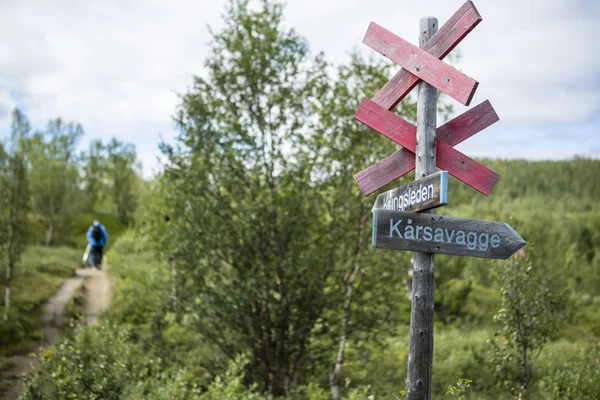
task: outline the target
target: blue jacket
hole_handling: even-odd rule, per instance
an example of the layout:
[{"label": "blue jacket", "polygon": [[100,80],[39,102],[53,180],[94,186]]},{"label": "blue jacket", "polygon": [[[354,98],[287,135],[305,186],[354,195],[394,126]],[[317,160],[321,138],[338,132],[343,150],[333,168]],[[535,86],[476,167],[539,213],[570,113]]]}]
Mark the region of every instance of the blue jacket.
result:
[{"label": "blue jacket", "polygon": [[92,247],[99,247],[104,246],[106,242],[108,237],[106,229],[101,223],[99,226],[102,231],[103,235],[101,240],[99,241],[95,241],[92,236],[92,232],[94,227],[94,225],[90,226],[87,233],[87,237],[88,241]]}]

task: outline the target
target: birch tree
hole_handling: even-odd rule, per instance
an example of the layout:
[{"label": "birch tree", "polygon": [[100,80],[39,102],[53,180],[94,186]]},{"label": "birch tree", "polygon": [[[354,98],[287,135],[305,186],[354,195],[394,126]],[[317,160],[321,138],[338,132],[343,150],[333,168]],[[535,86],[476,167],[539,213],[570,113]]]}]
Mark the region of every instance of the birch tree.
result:
[{"label": "birch tree", "polygon": [[11,283],[27,241],[28,237],[28,224],[27,215],[29,208],[29,196],[26,161],[23,146],[24,140],[28,137],[30,130],[29,124],[25,116],[18,109],[13,112],[13,120],[11,128],[11,139],[9,145],[0,156],[0,245],[1,263],[5,270],[5,281],[4,312],[3,319],[7,322],[11,304]]},{"label": "birch tree", "polygon": [[110,194],[113,201],[115,215],[121,224],[125,223],[134,212],[136,204],[136,198],[134,194],[137,177],[135,170],[136,164],[136,153],[135,146],[130,143],[124,143],[114,138],[106,145],[107,154],[106,169],[109,185]]},{"label": "birch tree", "polygon": [[83,130],[80,124],[72,123],[66,123],[59,118],[49,122],[46,130],[35,134],[28,143],[28,162],[30,169],[30,178],[33,203],[33,209],[40,217],[46,231],[44,243],[48,246],[52,243],[55,231],[65,220],[76,211],[72,206],[72,202],[79,193],[78,183],[79,179],[79,173],[77,164],[76,145],[83,134]]}]

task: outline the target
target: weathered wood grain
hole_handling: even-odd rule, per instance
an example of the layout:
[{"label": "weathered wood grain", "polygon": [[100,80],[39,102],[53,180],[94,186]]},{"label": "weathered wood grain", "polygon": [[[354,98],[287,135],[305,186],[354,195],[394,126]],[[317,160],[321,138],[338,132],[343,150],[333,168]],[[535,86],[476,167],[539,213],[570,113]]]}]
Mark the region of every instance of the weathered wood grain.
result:
[{"label": "weathered wood grain", "polygon": [[[431,399],[432,393],[432,375],[434,335],[434,255],[430,253],[414,253],[413,258],[412,291],[409,350],[406,387],[407,391],[407,400]],[[416,179],[424,178],[436,172],[436,159],[437,91],[435,87],[423,81],[418,84],[416,146]],[[438,23],[437,19],[432,17],[425,17],[420,20],[420,46],[424,47],[427,42],[437,31]],[[434,215],[436,210],[430,210],[423,213]]]},{"label": "weathered wood grain", "polygon": [[[437,166],[441,169],[446,170],[458,179],[484,194],[488,196],[499,177],[498,174],[453,148],[444,142],[438,140],[436,150]],[[416,128],[404,119],[379,106],[366,97],[355,114],[356,119],[399,144],[414,153],[416,138]]]},{"label": "weathered wood grain", "polygon": [[[467,1],[439,30],[425,45],[423,49],[438,59],[442,59],[454,49],[482,20],[482,18],[474,5],[471,1]],[[371,99],[383,107],[392,110],[405,97],[410,93],[415,86],[419,83],[420,79],[403,68],[398,71],[386,85]]]},{"label": "weathered wood grain", "polygon": [[478,82],[423,50],[422,50],[372,21],[362,42],[402,67],[412,74],[439,89],[464,105],[469,105],[478,86]]},{"label": "weathered wood grain", "polygon": [[[477,257],[486,258],[505,259],[509,257],[526,244],[525,240],[509,225],[503,222],[459,218],[427,214],[377,209],[373,211],[374,216],[373,229],[373,247],[381,248]],[[406,235],[408,225],[413,227],[414,236]],[[462,230],[464,234],[457,233]]]},{"label": "weathered wood grain", "polygon": [[499,117],[492,106],[490,102],[487,100],[474,107],[457,117],[449,121],[437,129],[437,139],[453,147],[499,121]]},{"label": "weathered wood grain", "polygon": [[[409,172],[415,168],[415,157],[413,153],[406,149],[402,148],[389,156],[370,166],[354,175],[354,177],[362,193],[366,196],[372,193]],[[437,129],[437,140],[443,141],[452,146],[455,146],[465,140],[490,126],[499,120],[498,116],[488,100],[474,107],[443,125]]]},{"label": "weathered wood grain", "polygon": [[415,157],[413,153],[406,149],[402,148],[376,163],[370,166],[354,175],[354,178],[364,196],[368,196],[383,187],[411,171],[415,168]]},{"label": "weathered wood grain", "polygon": [[448,175],[447,171],[440,171],[436,173],[402,186],[388,191],[379,195],[374,204],[373,209],[383,209],[404,211],[417,212],[439,207],[447,204],[448,200]]}]

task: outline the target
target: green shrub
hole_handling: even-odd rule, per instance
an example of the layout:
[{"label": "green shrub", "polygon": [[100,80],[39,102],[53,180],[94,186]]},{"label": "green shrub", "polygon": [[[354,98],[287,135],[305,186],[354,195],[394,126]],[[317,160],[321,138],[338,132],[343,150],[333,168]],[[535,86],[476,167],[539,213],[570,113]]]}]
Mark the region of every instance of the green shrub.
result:
[{"label": "green shrub", "polygon": [[22,396],[23,400],[96,399],[114,400],[122,399],[124,394],[139,382],[160,371],[160,362],[150,358],[129,342],[129,333],[124,328],[102,324],[89,328],[82,328],[75,331],[72,337],[66,338],[59,344],[47,350],[43,355],[38,369],[30,371],[25,379]]},{"label": "green shrub", "polygon": [[581,349],[573,355],[562,354],[559,365],[541,379],[539,386],[540,392],[545,398],[555,400],[594,400],[600,398],[600,344],[589,348]]}]

